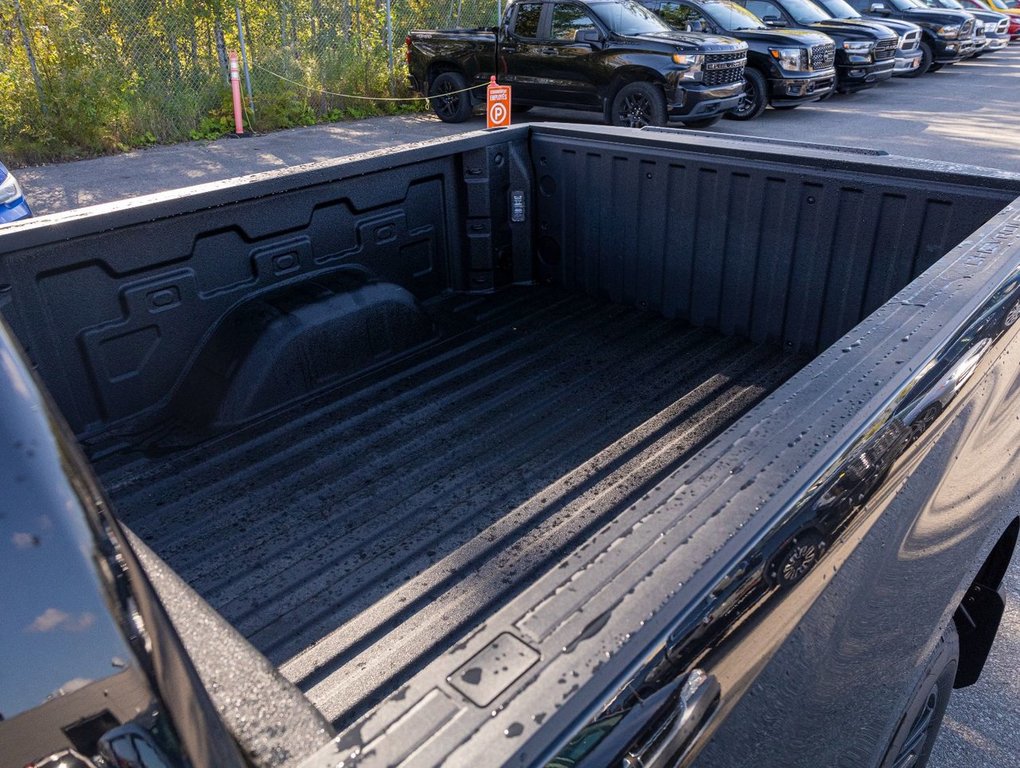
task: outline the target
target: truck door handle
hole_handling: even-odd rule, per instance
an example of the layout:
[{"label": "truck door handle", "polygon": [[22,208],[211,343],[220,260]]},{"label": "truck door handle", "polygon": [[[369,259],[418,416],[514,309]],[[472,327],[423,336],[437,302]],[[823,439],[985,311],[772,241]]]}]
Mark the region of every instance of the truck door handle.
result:
[{"label": "truck door handle", "polygon": [[552,47],[541,48],[539,52],[543,55],[554,55],[557,53],[557,49]]},{"label": "truck door handle", "polygon": [[693,669],[679,688],[679,694],[670,698],[647,729],[630,745],[622,761],[623,768],[663,768],[676,765],[678,760],[684,756],[715,713],[721,696],[721,688],[714,675],[706,673],[699,669]]}]

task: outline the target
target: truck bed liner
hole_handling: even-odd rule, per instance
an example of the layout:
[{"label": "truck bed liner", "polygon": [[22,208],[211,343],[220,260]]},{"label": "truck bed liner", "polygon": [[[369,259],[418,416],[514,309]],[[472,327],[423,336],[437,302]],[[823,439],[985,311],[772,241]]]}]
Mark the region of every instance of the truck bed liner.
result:
[{"label": "truck bed liner", "polygon": [[258,426],[177,452],[106,470],[104,479],[122,519],[338,724],[346,724],[399,685],[487,613],[527,585],[669,470],[792,375],[807,359],[637,310],[543,289],[529,289],[497,297],[446,299],[438,314],[475,320],[478,324],[314,401],[278,414]]}]

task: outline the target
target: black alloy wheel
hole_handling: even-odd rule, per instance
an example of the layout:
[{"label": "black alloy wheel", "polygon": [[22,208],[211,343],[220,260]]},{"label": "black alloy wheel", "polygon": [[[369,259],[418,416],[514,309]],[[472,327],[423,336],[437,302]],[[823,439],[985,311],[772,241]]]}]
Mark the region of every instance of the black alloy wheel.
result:
[{"label": "black alloy wheel", "polygon": [[430,94],[432,107],[437,116],[445,122],[455,123],[462,122],[470,117],[472,111],[469,94],[465,91],[467,84],[463,75],[458,72],[449,71],[439,74],[433,82]]},{"label": "black alloy wheel", "polygon": [[613,102],[611,121],[613,125],[636,128],[648,126],[662,126],[666,124],[666,110],[665,97],[660,87],[647,82],[634,82],[623,87],[617,94]]},{"label": "black alloy wheel", "polygon": [[746,121],[759,116],[765,109],[768,103],[767,84],[765,78],[758,70],[751,68],[745,68],[744,75],[744,90],[738,106],[728,112],[725,116],[730,119]]}]

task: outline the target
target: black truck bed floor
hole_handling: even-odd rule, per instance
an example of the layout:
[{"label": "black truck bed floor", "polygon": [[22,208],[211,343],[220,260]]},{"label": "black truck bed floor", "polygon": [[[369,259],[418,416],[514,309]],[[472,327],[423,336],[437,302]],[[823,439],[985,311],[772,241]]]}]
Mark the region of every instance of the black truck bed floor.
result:
[{"label": "black truck bed floor", "polygon": [[328,718],[342,726],[384,697],[502,602],[523,588],[626,504],[793,374],[806,359],[643,312],[578,297],[532,289],[483,300],[462,298],[453,316],[477,319],[477,325],[253,427],[174,453],[122,463],[102,475],[122,520],[309,696]]}]

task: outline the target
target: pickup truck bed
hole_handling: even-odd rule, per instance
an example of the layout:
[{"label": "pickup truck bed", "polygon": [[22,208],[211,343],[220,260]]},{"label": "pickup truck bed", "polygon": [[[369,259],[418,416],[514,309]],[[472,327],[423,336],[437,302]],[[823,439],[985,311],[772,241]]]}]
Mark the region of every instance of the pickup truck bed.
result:
[{"label": "pickup truck bed", "polygon": [[[972,582],[994,592],[1016,534],[1015,354],[1020,306],[1018,175],[833,148],[654,130],[529,125],[175,192],[14,226],[0,236],[0,309],[100,477],[119,518],[159,557],[142,557],[158,590],[163,560],[270,659],[343,734],[304,768],[356,758],[366,765],[436,765],[578,764],[602,765],[681,746],[659,742],[697,665],[723,693],[717,710],[702,710],[711,765],[743,765],[767,724],[773,764],[834,765],[852,741],[855,766],[878,764],[928,657]],[[215,676],[202,680],[234,722],[263,724],[263,702]],[[200,605],[179,599],[172,619],[183,628],[203,623]],[[187,647],[199,665],[219,644],[206,638]]]},{"label": "pickup truck bed", "polygon": [[257,427],[168,457],[142,459],[105,472],[102,477],[123,520],[338,724],[344,724],[455,642],[456,638],[558,561],[592,532],[793,373],[807,358],[636,310],[548,289],[521,289],[497,297],[448,299],[435,309],[477,322],[477,326],[436,342],[326,399],[296,407]]}]

